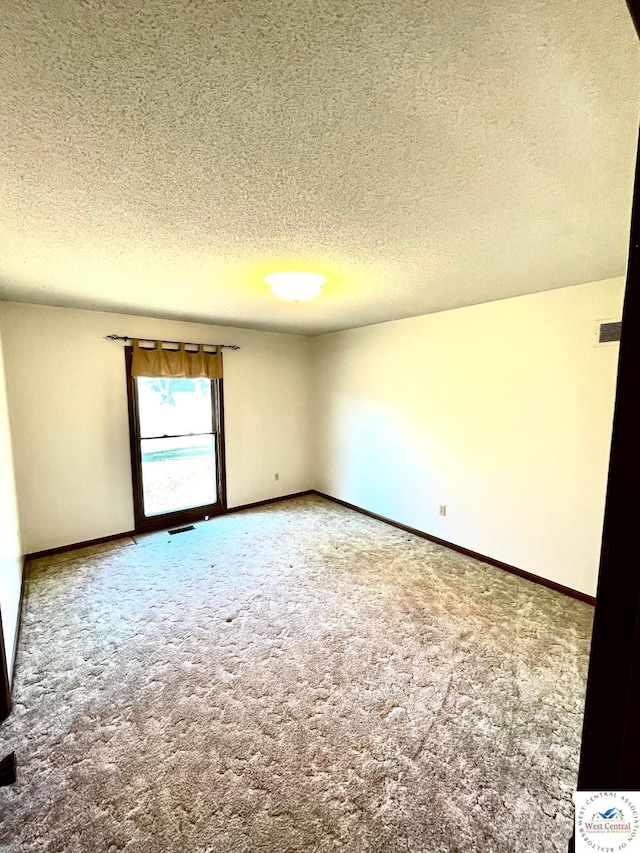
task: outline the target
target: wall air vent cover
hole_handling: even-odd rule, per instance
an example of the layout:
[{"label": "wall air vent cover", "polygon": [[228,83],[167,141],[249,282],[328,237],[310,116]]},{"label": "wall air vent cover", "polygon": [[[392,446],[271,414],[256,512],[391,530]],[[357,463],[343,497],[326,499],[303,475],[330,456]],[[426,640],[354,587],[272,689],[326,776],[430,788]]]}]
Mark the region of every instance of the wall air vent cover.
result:
[{"label": "wall air vent cover", "polygon": [[621,320],[608,319],[597,321],[595,333],[595,346],[609,345],[619,343],[621,338]]}]

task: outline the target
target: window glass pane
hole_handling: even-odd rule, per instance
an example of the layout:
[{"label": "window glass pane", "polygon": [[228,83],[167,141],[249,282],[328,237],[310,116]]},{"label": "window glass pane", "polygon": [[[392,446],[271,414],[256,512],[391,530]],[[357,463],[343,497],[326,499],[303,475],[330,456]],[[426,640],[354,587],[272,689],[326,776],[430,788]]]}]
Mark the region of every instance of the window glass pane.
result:
[{"label": "window glass pane", "polygon": [[144,513],[146,517],[217,503],[215,459],[215,435],[202,436],[142,439],[141,444]]},{"label": "window glass pane", "polygon": [[141,437],[203,433],[212,431],[212,405],[210,380],[203,378],[190,379],[184,378],[147,378],[137,377],[138,405]]}]

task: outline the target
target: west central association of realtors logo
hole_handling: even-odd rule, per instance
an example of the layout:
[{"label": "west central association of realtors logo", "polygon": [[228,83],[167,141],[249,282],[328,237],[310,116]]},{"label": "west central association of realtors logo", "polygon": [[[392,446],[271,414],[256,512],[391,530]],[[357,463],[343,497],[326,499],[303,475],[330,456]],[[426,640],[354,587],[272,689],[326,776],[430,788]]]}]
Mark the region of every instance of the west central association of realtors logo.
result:
[{"label": "west central association of realtors logo", "polygon": [[640,852],[640,792],[575,792],[574,799],[576,808],[575,821],[575,852],[594,851],[598,853],[617,853],[621,851],[628,853]]},{"label": "west central association of realtors logo", "polygon": [[600,821],[611,822],[613,821],[624,822],[624,813],[619,808],[611,808],[604,812],[596,812],[591,819],[593,821]]}]

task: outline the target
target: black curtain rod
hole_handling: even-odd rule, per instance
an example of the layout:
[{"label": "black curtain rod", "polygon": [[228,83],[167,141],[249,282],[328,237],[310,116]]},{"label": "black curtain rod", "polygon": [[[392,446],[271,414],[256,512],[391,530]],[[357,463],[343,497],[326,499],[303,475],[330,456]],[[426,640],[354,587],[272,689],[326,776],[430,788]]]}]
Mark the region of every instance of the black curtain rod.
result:
[{"label": "black curtain rod", "polygon": [[[202,346],[218,348],[226,348],[234,350],[240,350],[240,345],[210,344],[202,344]],[[113,340],[132,341],[135,340],[128,336],[121,336],[112,334],[105,336],[105,339]],[[183,342],[177,341],[172,341],[162,340],[161,343],[166,344],[174,344],[178,345]],[[157,339],[145,338],[139,338],[140,341],[151,342],[155,343]],[[201,344],[186,342],[185,346],[200,346]]]}]

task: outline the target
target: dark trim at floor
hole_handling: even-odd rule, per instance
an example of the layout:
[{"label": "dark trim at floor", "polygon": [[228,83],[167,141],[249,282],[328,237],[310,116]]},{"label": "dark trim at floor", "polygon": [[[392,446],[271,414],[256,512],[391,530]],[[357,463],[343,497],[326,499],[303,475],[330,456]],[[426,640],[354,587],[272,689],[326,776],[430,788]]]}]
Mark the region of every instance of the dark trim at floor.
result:
[{"label": "dark trim at floor", "polygon": [[25,556],[23,560],[18,610],[16,628],[12,653],[13,653],[10,686],[11,691],[13,688],[13,680],[15,675],[17,652],[21,626],[22,622],[22,615],[23,603],[25,595],[25,585],[27,558]]},{"label": "dark trim at floor", "polygon": [[[24,556],[25,566],[28,561],[56,555],[83,548],[90,547],[125,538],[132,538],[139,534],[151,531],[139,531],[131,530],[102,537],[30,553]],[[222,513],[212,514],[213,518],[288,500],[312,494],[312,489],[285,495],[225,509]],[[165,529],[175,526],[170,522]],[[193,521],[200,521],[200,518],[194,518]]]},{"label": "dark trim at floor", "polygon": [[[595,597],[586,594],[529,572],[414,528],[314,489],[311,489],[228,508],[222,515],[236,513],[309,495],[314,495],[326,499],[367,516],[391,525],[399,529],[488,564],[591,605],[595,604]],[[120,539],[134,537],[136,531],[130,531],[27,554],[24,559],[26,563],[31,560],[55,555],[82,548],[89,547]],[[20,604],[22,606],[25,570],[23,576]]]},{"label": "dark trim at floor", "polygon": [[318,493],[313,490],[307,490],[286,495],[263,500],[227,509],[225,514],[229,514],[246,510],[260,507],[288,500]]},{"label": "dark trim at floor", "polygon": [[32,560],[52,556],[70,551],[93,546],[125,538],[131,538],[135,535],[135,531],[131,531],[118,533],[85,541],[79,542],[31,553],[25,554],[25,563]]},{"label": "dark trim at floor", "polygon": [[8,669],[6,657],[3,631],[2,624],[2,617],[0,613],[0,723],[9,716],[11,709],[11,694],[8,676]]},{"label": "dark trim at floor", "polygon": [[393,526],[399,529],[480,561],[499,568],[525,579],[591,605],[595,605],[596,598],[586,594],[492,558],[411,527],[316,490],[312,490],[313,494],[365,515]]},{"label": "dark trim at floor", "polygon": [[[595,605],[595,598],[557,583],[426,533],[314,489],[294,493],[229,508],[220,515],[236,513],[310,495],[315,495],[414,535],[478,560],[591,605]],[[89,547],[121,539],[135,537],[136,530],[119,533],[28,554],[24,557],[17,628],[14,644],[12,676],[15,672],[15,662],[21,624],[22,607],[24,596],[26,571],[27,563],[32,560],[56,555],[82,548]],[[10,704],[10,688],[5,695]]]}]

